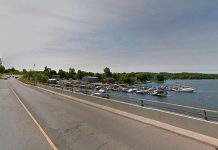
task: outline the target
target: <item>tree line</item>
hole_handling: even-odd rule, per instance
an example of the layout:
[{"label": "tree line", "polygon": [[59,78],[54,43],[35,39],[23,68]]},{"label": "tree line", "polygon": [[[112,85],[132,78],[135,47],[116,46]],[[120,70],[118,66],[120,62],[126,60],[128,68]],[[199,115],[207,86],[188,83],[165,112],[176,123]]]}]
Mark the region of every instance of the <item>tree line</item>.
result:
[{"label": "tree line", "polygon": [[22,74],[24,78],[31,80],[36,80],[40,82],[47,82],[49,78],[67,79],[80,80],[84,77],[87,76],[98,77],[99,79],[100,80],[105,78],[110,77],[114,78],[118,83],[124,83],[131,84],[140,83],[144,83],[147,81],[149,81],[162,82],[166,80],[181,79],[218,79],[218,74],[213,74],[193,73],[185,73],[187,72],[179,73],[175,73],[159,72],[161,73],[145,72],[117,73],[112,73],[109,67],[107,67],[103,69],[103,73],[98,73],[88,72],[80,70],[77,71],[73,68],[69,68],[69,70],[67,71],[60,69],[57,71],[50,68],[46,66],[43,71],[26,71],[28,70],[24,69],[21,71],[17,70],[14,68],[7,69],[3,66],[1,64],[0,69],[0,73],[13,74]]},{"label": "tree line", "polygon": [[3,65],[0,65],[0,74],[22,74],[22,72],[20,72],[20,71],[15,69],[14,67],[6,69]]}]

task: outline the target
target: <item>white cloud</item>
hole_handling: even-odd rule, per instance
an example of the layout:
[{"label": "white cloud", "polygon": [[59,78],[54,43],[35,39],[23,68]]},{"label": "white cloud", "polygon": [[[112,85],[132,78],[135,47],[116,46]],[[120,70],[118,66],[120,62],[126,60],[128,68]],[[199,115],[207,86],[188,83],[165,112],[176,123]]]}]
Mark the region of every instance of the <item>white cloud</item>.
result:
[{"label": "white cloud", "polygon": [[[218,22],[214,19],[217,15],[217,2],[209,2],[193,0],[188,1],[160,0],[85,0],[43,0],[31,1],[27,0],[17,1],[0,0],[0,16],[1,20],[0,25],[0,57],[2,57],[6,65],[10,67],[26,68],[31,69],[33,64],[37,64],[38,69],[42,69],[46,64],[56,69],[61,68],[66,69],[70,67],[80,68],[91,71],[101,71],[104,66],[111,66],[116,71],[187,71],[206,71],[215,72],[216,68],[213,64],[217,64],[216,58],[218,54],[216,51],[217,27]],[[202,63],[202,67],[197,66]],[[193,56],[196,62],[193,62]],[[186,60],[184,64],[182,60]]]}]

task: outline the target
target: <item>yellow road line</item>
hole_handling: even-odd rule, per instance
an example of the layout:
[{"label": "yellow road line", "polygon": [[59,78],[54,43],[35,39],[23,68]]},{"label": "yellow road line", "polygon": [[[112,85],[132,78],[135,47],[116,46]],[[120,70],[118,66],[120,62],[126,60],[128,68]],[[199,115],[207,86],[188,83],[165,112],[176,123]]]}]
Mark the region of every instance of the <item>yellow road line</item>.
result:
[{"label": "yellow road line", "polygon": [[48,143],[49,143],[53,150],[58,150],[58,149],[46,133],[41,126],[36,120],[24,104],[12,88],[10,86],[10,88],[15,96],[18,100],[24,109],[25,110],[32,120],[34,122],[41,132],[46,139]]}]

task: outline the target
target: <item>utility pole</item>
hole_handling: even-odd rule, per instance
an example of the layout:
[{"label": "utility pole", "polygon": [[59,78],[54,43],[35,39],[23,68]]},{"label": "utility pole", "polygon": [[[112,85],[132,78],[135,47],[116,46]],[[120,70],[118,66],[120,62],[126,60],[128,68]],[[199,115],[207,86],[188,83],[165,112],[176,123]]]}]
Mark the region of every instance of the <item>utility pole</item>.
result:
[{"label": "utility pole", "polygon": [[0,57],[0,65],[2,65],[2,61]]},{"label": "utility pole", "polygon": [[33,66],[33,71],[34,81],[34,85],[36,85],[36,80],[35,67],[35,63]]},{"label": "utility pole", "polygon": [[35,63],[33,66],[33,73],[35,68]]}]

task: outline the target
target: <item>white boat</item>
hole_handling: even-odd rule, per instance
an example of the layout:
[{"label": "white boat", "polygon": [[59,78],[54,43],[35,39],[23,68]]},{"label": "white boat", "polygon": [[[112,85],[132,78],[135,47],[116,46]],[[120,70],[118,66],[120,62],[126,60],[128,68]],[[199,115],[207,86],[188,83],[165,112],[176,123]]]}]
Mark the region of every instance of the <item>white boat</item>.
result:
[{"label": "white boat", "polygon": [[102,88],[102,86],[97,86],[96,89],[98,90]]},{"label": "white boat", "polygon": [[157,89],[155,88],[150,88],[144,91],[145,92],[146,92],[150,95],[154,94],[152,93]]},{"label": "white boat", "polygon": [[128,88],[124,87],[122,87],[121,86],[120,91],[124,92],[128,92]]},{"label": "white boat", "polygon": [[106,87],[106,89],[107,91],[112,90],[112,87]]},{"label": "white boat", "polygon": [[131,89],[131,88],[126,91],[129,93],[133,93],[134,91],[134,89]]},{"label": "white boat", "polygon": [[195,89],[187,86],[182,86],[180,87],[174,91],[178,92],[182,92],[193,93]]},{"label": "white boat", "polygon": [[149,90],[144,90],[143,92],[144,94],[148,94],[149,92]]},{"label": "white boat", "polygon": [[97,92],[96,92],[93,94],[92,95],[101,97],[105,98],[109,98],[109,94],[107,93],[106,89],[101,89]]},{"label": "white boat", "polygon": [[155,89],[151,95],[155,96],[159,96],[164,97],[168,95],[167,91],[160,89],[156,90]]},{"label": "white boat", "polygon": [[106,89],[102,88],[99,90],[99,93],[106,93],[108,91]]},{"label": "white boat", "polygon": [[136,90],[136,93],[139,94],[144,94],[144,91],[142,90]]}]

